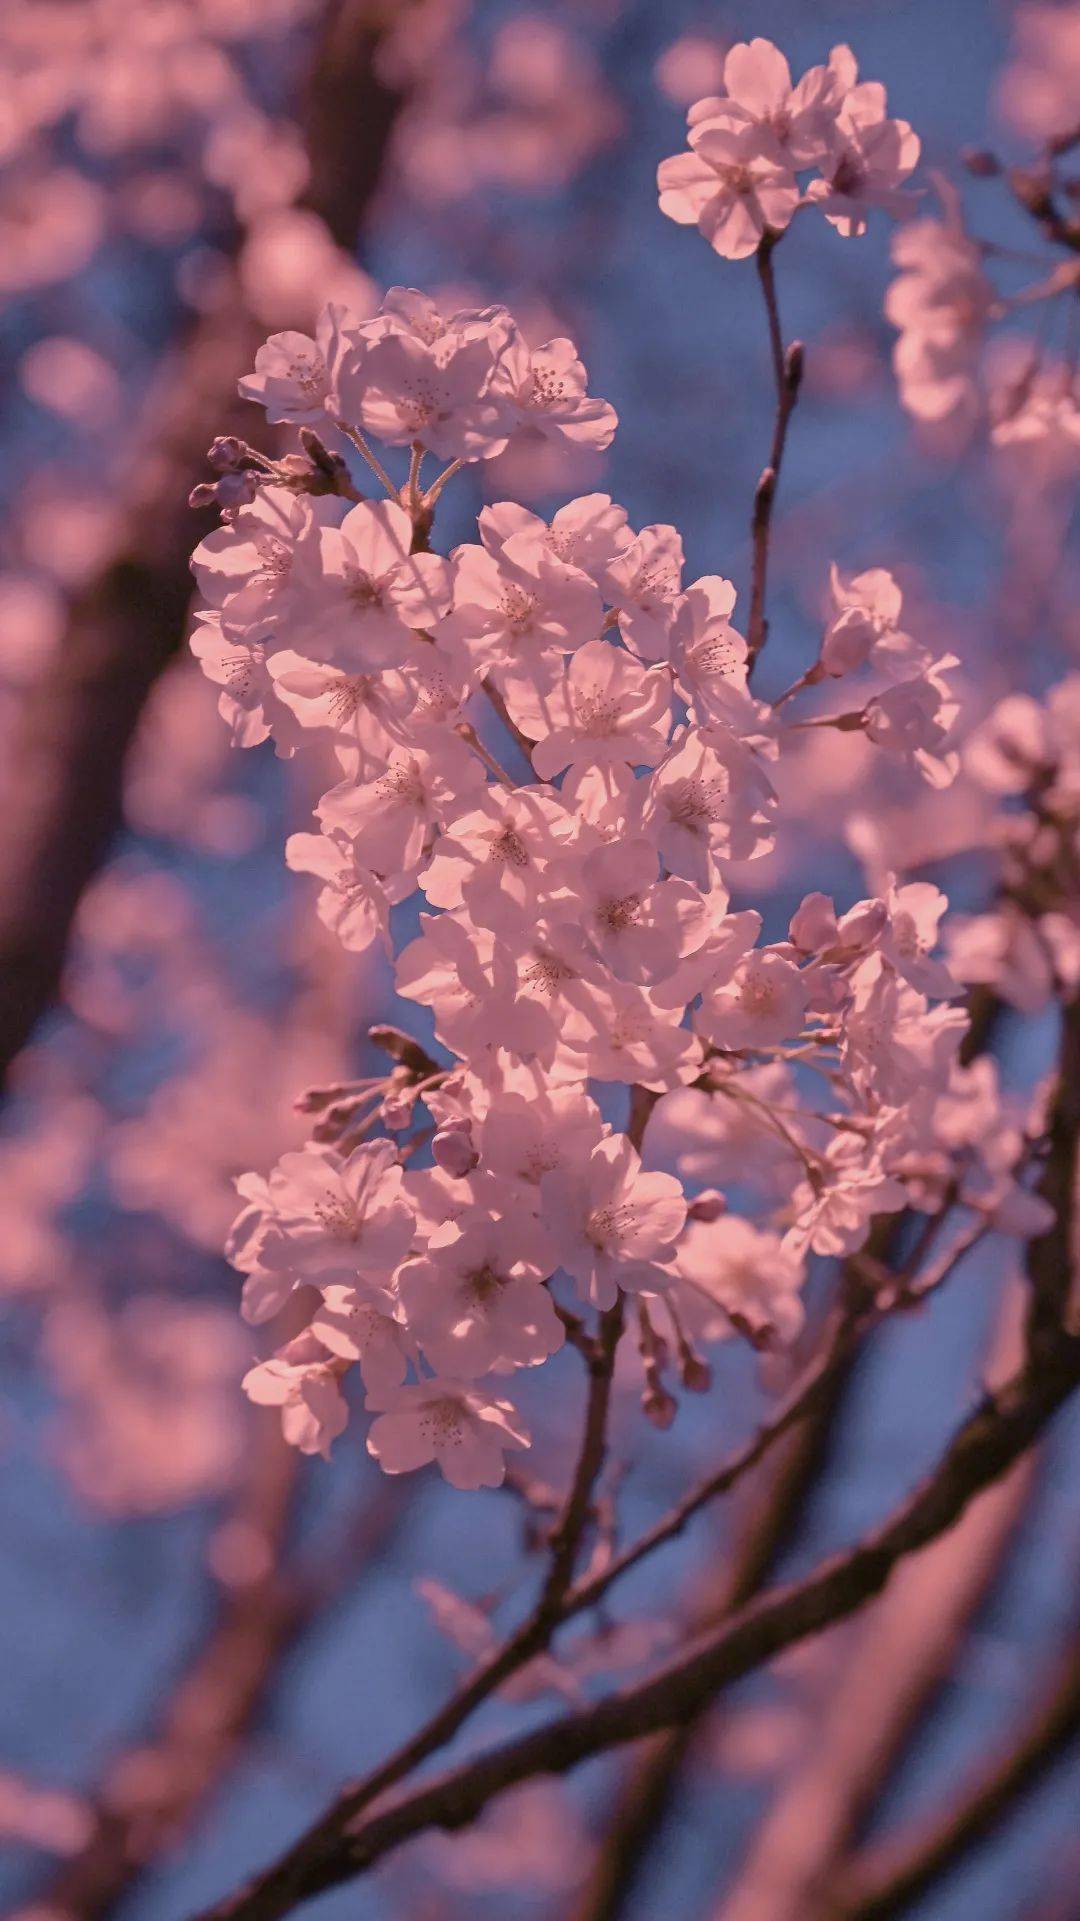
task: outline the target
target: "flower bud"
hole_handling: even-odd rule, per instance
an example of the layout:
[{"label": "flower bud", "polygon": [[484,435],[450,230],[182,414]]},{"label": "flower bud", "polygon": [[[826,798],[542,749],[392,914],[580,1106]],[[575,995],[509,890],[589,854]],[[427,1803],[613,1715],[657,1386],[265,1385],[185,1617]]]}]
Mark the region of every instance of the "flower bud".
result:
[{"label": "flower bud", "polygon": [[802,953],[819,953],[833,946],[837,938],[837,923],[834,905],[831,899],[822,893],[817,892],[806,895],[789,924],[789,934],[792,942]]},{"label": "flower bud", "polygon": [[648,1389],[643,1397],[642,1408],[646,1417],[654,1427],[662,1431],[669,1429],[673,1423],[677,1412],[677,1403],[672,1395],[663,1388],[658,1386]]},{"label": "flower bud", "polygon": [[214,492],[218,505],[223,509],[233,509],[249,504],[254,500],[257,489],[256,477],[249,470],[224,473],[215,485]]},{"label": "flower bud", "polygon": [[383,1101],[380,1112],[384,1126],[391,1132],[401,1131],[410,1125],[415,1104],[415,1098],[410,1094],[391,1093]]},{"label": "flower bud", "polygon": [[245,454],[244,444],[235,436],[226,435],[215,438],[208,451],[207,457],[209,465],[217,472],[224,473],[238,469],[242,464]]},{"label": "flower bud", "polygon": [[681,1361],[681,1378],[684,1386],[688,1391],[701,1394],[706,1393],[711,1389],[713,1377],[712,1368],[705,1362],[688,1350]]},{"label": "flower bud", "polygon": [[717,1189],[705,1189],[691,1201],[688,1207],[688,1218],[699,1222],[708,1223],[714,1222],[727,1212],[727,1198]]},{"label": "flower bud", "polygon": [[478,1164],[479,1157],[473,1145],[471,1131],[467,1120],[446,1122],[436,1133],[432,1142],[432,1151],[436,1164],[453,1179],[461,1179]]}]

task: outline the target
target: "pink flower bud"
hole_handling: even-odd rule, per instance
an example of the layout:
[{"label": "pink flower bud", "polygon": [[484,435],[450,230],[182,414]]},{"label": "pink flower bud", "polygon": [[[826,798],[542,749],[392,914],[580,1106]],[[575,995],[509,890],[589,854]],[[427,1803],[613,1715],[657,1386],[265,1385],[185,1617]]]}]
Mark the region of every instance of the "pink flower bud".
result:
[{"label": "pink flower bud", "polygon": [[837,922],[832,899],[816,891],[806,896],[789,923],[789,934],[792,942],[802,953],[818,953],[834,945],[837,937]]},{"label": "pink flower bud", "polygon": [[643,1397],[642,1408],[646,1417],[653,1426],[662,1431],[669,1429],[673,1423],[677,1412],[677,1403],[672,1395],[662,1388],[656,1387],[647,1391]]},{"label": "pink flower bud", "polygon": [[473,1145],[469,1124],[463,1120],[448,1123],[437,1131],[432,1142],[432,1151],[436,1164],[453,1179],[463,1178],[477,1165],[479,1157]]},{"label": "pink flower bud", "polygon": [[820,663],[826,674],[837,678],[864,665],[877,638],[877,631],[863,608],[855,606],[847,608],[838,615],[829,626],[822,644]]},{"label": "pink flower bud", "polygon": [[693,1199],[688,1206],[688,1218],[705,1223],[714,1222],[727,1212],[727,1198],[717,1189],[706,1189]]}]

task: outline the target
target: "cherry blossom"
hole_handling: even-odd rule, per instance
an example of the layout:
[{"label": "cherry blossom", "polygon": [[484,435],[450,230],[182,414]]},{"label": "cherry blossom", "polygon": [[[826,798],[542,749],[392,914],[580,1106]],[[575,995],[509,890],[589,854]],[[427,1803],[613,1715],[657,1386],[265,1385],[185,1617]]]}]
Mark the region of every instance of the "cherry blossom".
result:
[{"label": "cherry blossom", "polygon": [[765,851],[770,844],[770,821],[775,805],[774,792],[751,752],[723,728],[688,728],[650,780],[642,817],[643,824],[653,836],[670,870],[706,889],[710,884],[714,859],[747,859]]},{"label": "cherry blossom", "polygon": [[519,504],[507,501],[482,508],[478,517],[478,529],[484,546],[497,556],[508,539],[519,533],[531,533],[539,537],[557,559],[586,573],[600,589],[604,587],[612,564],[632,542],[626,509],[613,502],[609,494],[595,493],[572,501],[557,510],[549,524]]},{"label": "cherry blossom", "polygon": [[980,249],[963,231],[958,207],[952,205],[947,222],[926,219],[901,225],[892,241],[892,257],[902,272],[886,291],[885,315],[900,333],[894,351],[894,365],[902,402],[917,419],[934,422],[974,416],[981,403],[977,377],[979,349],[995,304],[994,290],[985,273]]},{"label": "cherry blossom", "polygon": [[449,816],[419,881],[430,904],[447,910],[465,906],[474,923],[498,933],[510,925],[535,919],[551,863],[574,831],[575,820],[555,794],[543,789],[528,787],[512,790],[488,785],[472,796],[472,806]]},{"label": "cherry blossom", "polygon": [[501,358],[496,386],[504,418],[519,427],[531,428],[554,441],[602,450],[611,444],[618,420],[614,409],[607,401],[588,396],[586,389],[586,372],[572,341],[560,337],[530,351],[518,333]]},{"label": "cherry blossom", "polygon": [[689,152],[662,161],[657,173],[661,211],[681,225],[695,225],[721,257],[737,261],[756,251],[767,231],[780,232],[788,225],[799,203],[799,188],[788,167],[773,157],[774,142],[762,138],[757,125],[728,110],[721,100],[713,116],[689,124]]},{"label": "cherry blossom", "polygon": [[[559,335],[537,348],[505,307],[448,308],[414,289],[392,288],[372,317],[329,306],[309,336],[274,335],[241,388],[276,420],[318,430],[369,467],[388,497],[360,500],[345,460],[236,468],[222,528],[194,556],[202,597],[193,644],[239,741],[311,753],[318,830],[289,836],[286,864],[320,882],[315,911],[350,952],[391,954],[408,1030],[372,1029],[392,1068],[313,1099],[317,1139],[238,1184],[242,1210],[229,1242],[249,1323],[307,1309],[307,1327],[246,1377],[250,1396],[280,1407],[289,1439],[322,1452],[346,1423],[340,1379],[356,1366],[367,1394],[368,1450],[390,1474],[435,1462],[455,1487],[499,1486],[506,1452],[530,1443],[502,1381],[548,1362],[571,1336],[589,1355],[594,1315],[630,1296],[649,1418],[665,1427],[675,1410],[662,1370],[676,1363],[686,1389],[704,1391],[710,1371],[698,1350],[737,1336],[764,1350],[797,1339],[808,1258],[858,1255],[880,1215],[960,1209],[1003,1234],[1037,1231],[1045,1216],[1030,1173],[1030,1126],[993,1079],[960,1063],[968,1019],[958,988],[972,980],[1033,1011],[1080,976],[1080,933],[1064,871],[1080,805],[1076,677],[1039,702],[1007,699],[966,744],[964,769],[1002,865],[1002,894],[993,909],[949,922],[945,897],[873,823],[848,837],[870,868],[866,898],[807,888],[782,939],[744,899],[773,848],[786,878],[801,872],[817,744],[847,745],[905,794],[917,778],[943,788],[959,770],[960,704],[949,677],[959,662],[906,631],[902,573],[832,567],[822,643],[784,694],[765,700],[753,675],[766,634],[756,571],[743,637],[733,581],[717,570],[685,583],[682,534],[659,518],[635,531],[625,507],[601,491],[570,500],[547,518],[505,497],[479,508],[475,535],[442,554],[442,496],[462,465],[532,444],[602,451],[616,427],[571,341]],[[863,232],[870,206],[902,212],[919,142],[842,46],[795,83],[781,51],[760,37],[726,53],[721,92],[690,107],[687,152],[660,166],[661,209],[732,260],[756,253],[768,305],[772,254],[797,210],[818,207],[845,236]],[[980,260],[958,225],[944,238],[926,222],[900,236],[890,316],[902,330],[906,374],[942,390],[917,402],[925,419],[961,409],[973,340],[990,312]],[[388,472],[374,443],[412,449],[404,483]],[[555,1301],[569,1282],[586,1306],[581,1322]],[[843,708],[813,704],[836,681],[846,682]],[[428,455],[448,464],[424,483]]]},{"label": "cherry blossom", "polygon": [[808,198],[820,206],[830,223],[845,237],[860,235],[866,230],[868,209],[877,206],[900,216],[907,208],[913,197],[900,186],[913,172],[919,158],[921,142],[907,121],[887,118],[885,88],[874,82],[855,85],[846,93],[836,117],[837,147],[823,169],[824,178],[809,185]]},{"label": "cherry blossom", "polygon": [[358,860],[356,844],[343,832],[332,830],[320,834],[298,833],[291,835],[286,845],[286,862],[295,871],[313,874],[324,883],[316,900],[319,919],[335,934],[345,948],[353,952],[364,952],[380,938],[388,949],[390,897],[373,872]]},{"label": "cherry blossom", "polygon": [[808,1003],[808,988],[798,968],[781,952],[769,948],[753,951],[738,965],[729,983],[706,995],[696,1023],[704,1036],[723,1049],[766,1047],[791,1039],[799,1033]]},{"label": "cherry blossom", "polygon": [[445,460],[486,458],[504,448],[507,437],[505,411],[490,393],[503,355],[513,336],[513,324],[504,309],[469,310],[444,318],[432,301],[409,289],[391,289],[377,318],[352,329],[348,350],[342,357],[336,385],[336,403],[342,418],[390,445],[417,443]]},{"label": "cherry blossom", "polygon": [[958,756],[945,745],[959,706],[944,674],[959,663],[955,655],[947,654],[928,665],[924,673],[902,681],[873,696],[867,706],[865,721],[867,737],[883,750],[909,758],[932,787],[946,787],[954,780],[959,765]]},{"label": "cherry blossom", "polygon": [[504,1452],[529,1446],[527,1433],[509,1400],[496,1398],[471,1385],[444,1378],[368,1393],[366,1406],[377,1414],[367,1435],[367,1448],[386,1473],[397,1474],[436,1462],[449,1485],[462,1489],[500,1486],[505,1476]]},{"label": "cherry blossom", "polygon": [[392,1391],[406,1378],[410,1346],[403,1329],[391,1313],[383,1311],[355,1287],[331,1283],[322,1290],[323,1299],[310,1324],[310,1331],[329,1354],[346,1363],[358,1362],[365,1389],[374,1393]]},{"label": "cherry blossom", "polygon": [[270,1359],[254,1367],[244,1376],[243,1390],[256,1405],[280,1407],[284,1438],[304,1454],[318,1453],[329,1459],[332,1443],[345,1429],[349,1414],[338,1384],[339,1365],[326,1357],[325,1350],[308,1329]]},{"label": "cherry blossom", "polygon": [[669,1258],[686,1219],[686,1204],[680,1183],[668,1174],[643,1172],[639,1155],[625,1136],[610,1136],[595,1147],[586,1164],[571,1170],[556,1169],[542,1176],[540,1223],[548,1230],[558,1263],[571,1275],[584,1298],[605,1309],[615,1303],[619,1286],[644,1286],[657,1266]]},{"label": "cherry blossom", "polygon": [[551,1298],[540,1283],[553,1264],[546,1240],[538,1226],[519,1216],[497,1220],[480,1213],[466,1213],[455,1223],[431,1236],[424,1256],[407,1261],[399,1271],[397,1288],[407,1324],[437,1374],[473,1379],[493,1369],[538,1365],[561,1347],[565,1337]]},{"label": "cherry blossom", "polygon": [[794,87],[789,65],[779,48],[761,37],[749,43],[737,44],[728,50],[723,71],[724,97],[719,102],[700,103],[730,116],[735,123],[752,127],[779,164],[796,171],[818,164],[829,155],[835,141],[836,109],[842,90],[838,57],[848,50],[838,49],[828,65],[811,68]]},{"label": "cherry blossom", "polygon": [[549,693],[510,674],[503,681],[508,705],[516,723],[535,745],[531,757],[537,774],[546,780],[574,765],[597,766],[609,760],[637,765],[655,766],[665,755],[670,721],[670,678],[662,668],[644,670],[634,658],[598,638],[579,648],[568,661],[562,679]]},{"label": "cherry blossom", "polygon": [[481,666],[504,667],[554,683],[562,654],[599,635],[603,617],[602,603],[596,585],[580,570],[557,560],[543,540],[526,531],[507,540],[496,557],[481,545],[459,547],[453,555],[453,608],[435,631],[438,642],[462,640]]},{"label": "cherry blossom", "polygon": [[756,1346],[790,1343],[799,1334],[805,1317],[800,1292],[804,1279],[803,1263],[777,1234],[758,1230],[751,1222],[730,1213],[713,1220],[692,1219],[681,1239],[674,1266],[683,1288],[695,1289],[705,1304],[714,1303],[735,1328],[746,1333]]},{"label": "cherry blossom", "polygon": [[264,406],[271,421],[318,427],[327,421],[327,405],[343,346],[342,329],[347,310],[330,304],[320,314],[314,339],[292,330],[273,335],[256,351],[254,372],[239,381],[240,396]]},{"label": "cherry blossom", "polygon": [[381,875],[397,876],[416,868],[434,824],[470,789],[482,786],[483,773],[461,740],[447,733],[433,743],[435,752],[419,746],[412,752],[396,748],[381,771],[368,781],[344,780],[321,797],[317,812],[326,829],[345,836],[352,844],[357,860]]},{"label": "cherry blossom", "polygon": [[345,1159],[333,1150],[310,1143],[302,1150],[284,1155],[269,1177],[266,1193],[275,1232],[267,1236],[260,1250],[260,1261],[270,1269],[283,1269],[306,1281],[356,1284],[360,1279],[379,1288],[408,1250],[413,1235],[413,1216],[402,1192],[402,1171],[390,1141],[361,1143]]},{"label": "cherry blossom", "polygon": [[670,632],[681,581],[684,559],[682,539],[676,528],[663,523],[646,527],[608,564],[603,581],[605,595],[619,611],[619,629],[627,645],[644,660],[662,660],[668,657]]},{"label": "cherry blossom", "polygon": [[335,662],[357,673],[398,665],[406,656],[413,630],[432,626],[450,605],[449,570],[446,561],[432,554],[411,554],[412,523],[406,511],[392,501],[363,502],[352,508],[338,527],[323,528],[317,545],[301,549],[298,564],[303,570],[303,601],[290,620],[289,638],[295,650],[308,657]]}]

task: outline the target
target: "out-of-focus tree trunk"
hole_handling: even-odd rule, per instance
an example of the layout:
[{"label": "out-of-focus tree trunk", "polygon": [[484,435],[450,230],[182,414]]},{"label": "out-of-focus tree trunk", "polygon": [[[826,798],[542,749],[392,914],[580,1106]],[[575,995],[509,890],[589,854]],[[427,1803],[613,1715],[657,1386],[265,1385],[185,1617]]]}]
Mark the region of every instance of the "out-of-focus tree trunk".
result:
[{"label": "out-of-focus tree trunk", "polygon": [[[62,642],[22,701],[0,783],[5,828],[0,841],[0,1075],[5,1073],[57,993],[73,918],[83,891],[101,863],[121,821],[124,760],[152,686],[185,639],[190,595],[189,552],[211,523],[187,508],[187,492],[202,473],[206,448],[214,435],[236,427],[236,378],[250,362],[262,331],[240,304],[199,318],[168,355],[131,437],[132,453],[117,487],[123,496],[119,535],[93,577],[74,595]],[[374,0],[329,0],[301,106],[312,169],[304,202],[323,219],[339,246],[354,248],[381,175],[399,98],[378,79],[375,58],[386,11]]]},{"label": "out-of-focus tree trunk", "polygon": [[[688,1631],[696,1632],[735,1611],[758,1591],[797,1532],[809,1496],[827,1462],[831,1439],[854,1372],[851,1362],[835,1376],[827,1395],[758,1468],[744,1488],[732,1543],[707,1575],[698,1581],[688,1613]],[[721,1708],[707,1710],[673,1730],[653,1738],[633,1757],[607,1824],[603,1842],[573,1921],[618,1921],[631,1910],[642,1879],[659,1848],[668,1819],[674,1814],[704,1738],[711,1733]]]},{"label": "out-of-focus tree trunk", "polygon": [[[1008,1550],[1029,1493],[1035,1462],[1030,1454],[976,1500],[956,1526],[898,1571],[886,1594],[869,1609],[835,1679],[803,1761],[782,1787],[760,1826],[734,1888],[719,1903],[715,1921],[822,1921],[831,1914],[830,1889],[859,1824],[888,1782],[908,1736],[950,1672],[973,1615]],[[1007,1293],[989,1367],[990,1380],[1003,1378],[1019,1362],[1023,1305],[1018,1288]]]}]

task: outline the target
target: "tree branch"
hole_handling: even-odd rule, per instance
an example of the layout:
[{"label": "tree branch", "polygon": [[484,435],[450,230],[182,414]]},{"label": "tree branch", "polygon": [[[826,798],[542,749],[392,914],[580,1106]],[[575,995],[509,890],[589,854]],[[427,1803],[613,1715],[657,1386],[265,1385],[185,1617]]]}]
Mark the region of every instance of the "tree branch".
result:
[{"label": "tree branch", "polygon": [[1080,1640],[1077,1636],[1059,1661],[1032,1709],[988,1763],[974,1772],[925,1822],[916,1822],[869,1844],[855,1856],[830,1890],[829,1913],[838,1921],[892,1921],[970,1851],[1018,1800],[1035,1789],[1080,1733]]},{"label": "tree branch", "polygon": [[112,1760],[92,1801],[94,1823],[84,1846],[54,1874],[34,1902],[35,1908],[74,1921],[103,1921],[131,1891],[166,1846],[174,1844],[234,1761],[239,1744],[265,1700],[284,1653],[332,1603],[354,1571],[381,1550],[406,1509],[400,1486],[381,1486],[358,1518],[344,1555],[336,1555],[329,1573],[307,1572],[281,1559],[300,1466],[297,1453],[283,1442],[275,1409],[263,1418],[260,1410],[251,1444],[252,1472],[227,1518],[228,1529],[253,1550],[255,1570],[250,1578],[213,1577],[214,1606],[207,1631],[170,1690],[154,1731]]},{"label": "tree branch", "polygon": [[[814,1737],[800,1763],[788,1774],[759,1826],[734,1883],[717,1906],[719,1921],[832,1921],[831,1884],[859,1822],[886,1785],[920,1718],[951,1670],[968,1625],[1010,1547],[1031,1486],[1034,1458],[1031,1451],[973,1501],[956,1525],[899,1569],[886,1594],[865,1611],[814,1715]],[[990,1360],[990,1380],[1000,1379],[1021,1360],[1022,1305],[1017,1282],[1005,1291]]]},{"label": "tree branch", "polygon": [[[124,761],[152,686],[184,641],[191,590],[190,549],[212,525],[210,516],[193,516],[185,501],[211,438],[237,424],[236,372],[248,364],[262,333],[236,300],[227,309],[198,319],[148,397],[125,490],[116,546],[70,604],[66,631],[53,659],[22,699],[9,747],[4,782],[5,831],[0,856],[0,1078],[56,996],[75,910],[121,823]],[[377,80],[372,58],[381,30],[379,6],[371,0],[329,0],[307,92],[307,132],[311,179],[305,198],[341,245],[353,246],[378,180],[399,100]]]},{"label": "tree branch", "polygon": [[807,1579],[769,1592],[642,1683],[480,1754],[356,1824],[346,1812],[332,1843],[334,1812],[266,1873],[204,1915],[203,1921],[275,1921],[296,1903],[363,1872],[405,1842],[433,1828],[454,1829],[474,1819],[493,1797],[535,1776],[569,1771],[588,1758],[691,1718],[720,1691],[793,1644],[850,1615],[884,1587],[897,1563],[946,1531],[974,1498],[1022,1456],[1080,1381],[1080,1340],[1063,1335],[1053,1355],[1041,1355],[1037,1368],[1027,1364],[999,1392],[987,1394],[957,1432],[937,1467],[879,1529],[852,1549],[831,1558]]},{"label": "tree branch", "polygon": [[[742,1521],[733,1544],[702,1583],[688,1618],[693,1631],[711,1627],[751,1600],[797,1531],[809,1492],[818,1481],[853,1371],[851,1351],[840,1366],[831,1367],[814,1395],[806,1398],[796,1423],[743,1488]],[[622,1786],[614,1812],[605,1820],[603,1847],[576,1913],[576,1921],[617,1921],[635,1893],[651,1849],[656,1846],[705,1730],[707,1711],[649,1742]]]},{"label": "tree branch", "polygon": [[770,347],[777,393],[777,406],[769,461],[761,475],[755,492],[752,519],[752,574],[748,631],[748,674],[752,672],[767,639],[766,594],[772,515],[790,420],[799,393],[804,365],[804,348],[799,341],[784,349],[772,261],[772,256],[780,236],[767,232],[757,250],[756,263],[767,315]]}]

